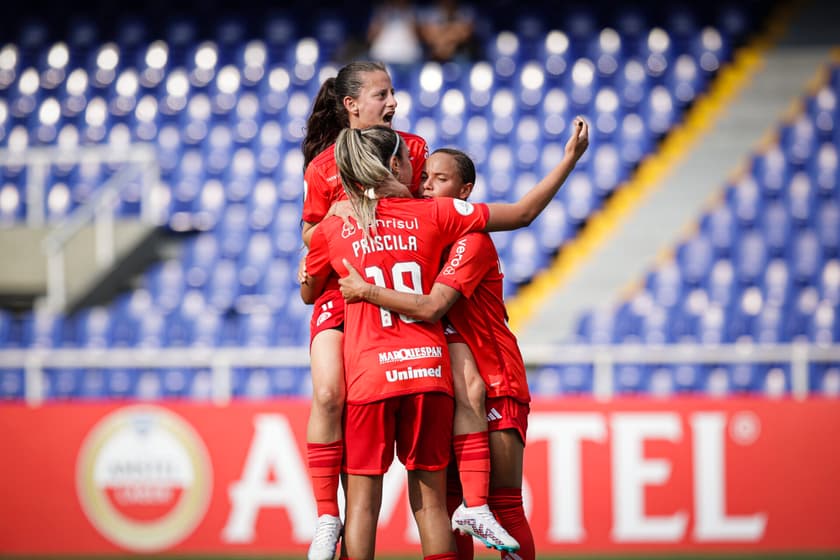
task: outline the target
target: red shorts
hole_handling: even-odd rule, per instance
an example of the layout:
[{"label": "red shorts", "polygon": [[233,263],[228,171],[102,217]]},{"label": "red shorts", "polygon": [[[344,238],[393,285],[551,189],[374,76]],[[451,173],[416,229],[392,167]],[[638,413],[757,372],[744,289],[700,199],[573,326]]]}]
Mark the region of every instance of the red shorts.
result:
[{"label": "red shorts", "polygon": [[499,431],[510,429],[517,430],[524,445],[526,441],[526,436],[530,406],[511,397],[488,397],[485,401],[485,410],[487,415],[488,425],[488,432]]},{"label": "red shorts", "polygon": [[343,329],[345,306],[345,301],[340,291],[331,289],[322,293],[315,302],[310,323],[310,344],[317,334],[325,330],[332,329]]},{"label": "red shorts", "polygon": [[441,321],[444,328],[444,332],[447,344],[451,344],[458,343],[466,344],[465,339],[457,331],[454,326],[450,323],[445,319]]},{"label": "red shorts", "polygon": [[454,398],[439,392],[426,392],[395,397],[364,404],[346,404],[344,427],[345,440],[344,471],[350,474],[365,475],[383,475],[393,462],[395,442],[397,456],[409,471],[414,470],[436,471],[446,468],[450,457],[454,408]]}]

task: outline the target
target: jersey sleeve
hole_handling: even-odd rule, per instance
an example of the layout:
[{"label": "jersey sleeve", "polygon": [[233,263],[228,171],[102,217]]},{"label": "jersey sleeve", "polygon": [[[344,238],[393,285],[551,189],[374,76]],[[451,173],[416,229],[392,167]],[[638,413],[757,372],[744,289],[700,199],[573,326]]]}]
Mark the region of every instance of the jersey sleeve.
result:
[{"label": "jersey sleeve", "polygon": [[489,210],[486,204],[475,204],[458,199],[450,198],[435,198],[435,204],[439,233],[444,244],[449,245],[468,233],[483,230],[486,226],[489,216]]},{"label": "jersey sleeve", "polygon": [[310,164],[304,172],[304,198],[302,220],[307,223],[316,224],[321,222],[327,214],[332,203],[332,198],[328,184],[323,175],[322,170],[318,167]]},{"label": "jersey sleeve", "polygon": [[425,140],[418,136],[405,134],[401,133],[409,149],[409,155],[413,171],[411,187],[411,191],[414,196],[418,196],[422,188],[422,176],[424,169],[425,163],[429,155],[429,149]]},{"label": "jersey sleeve", "polygon": [[435,281],[453,288],[467,298],[471,297],[475,290],[490,270],[498,266],[498,255],[489,236],[482,234],[470,234],[461,238],[451,246],[446,260]]},{"label": "jersey sleeve", "polygon": [[333,271],[329,256],[329,248],[327,242],[327,237],[323,227],[316,227],[310,241],[310,247],[306,257],[306,271],[310,276],[321,277],[326,277]]}]

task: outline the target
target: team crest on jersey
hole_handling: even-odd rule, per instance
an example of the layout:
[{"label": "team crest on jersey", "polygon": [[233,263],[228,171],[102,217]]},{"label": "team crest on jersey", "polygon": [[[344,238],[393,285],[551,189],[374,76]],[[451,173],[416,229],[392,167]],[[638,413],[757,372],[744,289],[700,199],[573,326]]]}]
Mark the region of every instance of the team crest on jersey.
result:
[{"label": "team crest on jersey", "polygon": [[345,222],[344,222],[342,226],[341,236],[343,239],[347,239],[356,233],[357,229],[355,225]]},{"label": "team crest on jersey", "polygon": [[469,202],[458,199],[454,199],[453,202],[455,210],[462,216],[468,216],[472,214],[474,210],[474,206]]}]

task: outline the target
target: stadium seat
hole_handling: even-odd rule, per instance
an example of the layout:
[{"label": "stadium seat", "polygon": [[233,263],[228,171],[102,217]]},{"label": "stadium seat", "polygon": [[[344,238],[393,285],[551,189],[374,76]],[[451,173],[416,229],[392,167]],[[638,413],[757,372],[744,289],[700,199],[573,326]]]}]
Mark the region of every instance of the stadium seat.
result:
[{"label": "stadium seat", "polygon": [[63,400],[79,398],[82,394],[82,370],[74,369],[65,369],[48,369],[44,371],[44,397],[48,400]]},{"label": "stadium seat", "polygon": [[829,398],[835,398],[840,397],[840,369],[834,364],[817,364],[811,367],[809,374],[809,390],[815,394]]}]

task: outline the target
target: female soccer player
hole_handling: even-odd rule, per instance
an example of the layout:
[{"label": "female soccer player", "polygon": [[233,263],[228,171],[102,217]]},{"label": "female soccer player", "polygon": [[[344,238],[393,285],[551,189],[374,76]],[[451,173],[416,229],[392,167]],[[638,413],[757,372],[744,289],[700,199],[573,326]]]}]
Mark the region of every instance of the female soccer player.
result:
[{"label": "female soccer player", "polygon": [[[379,287],[366,281],[347,263],[348,275],[340,280],[341,291],[349,303],[364,300],[419,320],[436,321],[446,314],[446,330],[456,388],[459,383],[467,388],[467,407],[475,416],[488,419],[491,471],[489,500],[491,508],[502,524],[521,545],[517,555],[524,560],[533,560],[535,556],[533,537],[522,506],[521,486],[525,439],[530,398],[524,364],[515,337],[507,325],[498,255],[490,237],[484,233],[471,233],[458,240],[452,247],[429,295],[413,295]],[[425,163],[424,197],[452,197],[466,200],[472,192],[476,176],[474,164],[466,154],[457,150],[441,149],[434,152]],[[472,538],[458,539],[458,559],[472,558]],[[462,505],[454,514],[453,529],[461,529]]]},{"label": "female soccer player", "polygon": [[[337,498],[343,447],[341,421],[345,395],[342,353],[344,302],[333,277],[315,303],[310,328],[311,373],[313,390],[309,421],[307,427],[307,461],[319,518],[314,538],[308,553],[308,560],[332,560],[342,529]],[[391,80],[384,65],[378,62],[352,62],[341,68],[336,77],[327,79],[319,90],[307,123],[307,132],[302,145],[305,169],[304,177],[303,238],[307,247],[316,226],[327,216],[334,202],[346,199],[339,177],[334,155],[334,143],[340,131],[346,128],[364,128],[376,125],[390,126],[397,106]],[[425,141],[417,135],[400,132],[407,147],[415,172],[409,179],[415,193],[419,190],[421,173],[428,151]]]},{"label": "female soccer player", "polygon": [[[451,374],[440,323],[421,323],[364,302],[347,309],[346,327],[355,337],[345,339],[347,398],[345,418],[346,449],[345,466],[348,474],[345,543],[348,558],[372,558],[381,497],[382,476],[392,461],[394,444],[409,473],[409,494],[426,558],[454,558],[452,538],[445,502],[445,471],[451,440],[452,403]],[[445,246],[467,231],[509,229],[527,226],[551,200],[586,147],[587,137],[576,130],[564,160],[517,204],[473,205],[457,199],[407,200],[377,198],[384,187],[394,189],[398,178],[404,183],[411,166],[398,135],[386,128],[376,127],[364,131],[342,130],[335,148],[342,181],[358,220],[351,226],[335,217],[324,221],[314,233],[306,267],[311,279],[300,288],[305,301],[315,301],[332,271],[346,273],[343,257],[382,285],[422,294],[429,289]],[[518,548],[518,543],[487,543],[507,552]],[[407,187],[401,196],[410,196]]]}]

